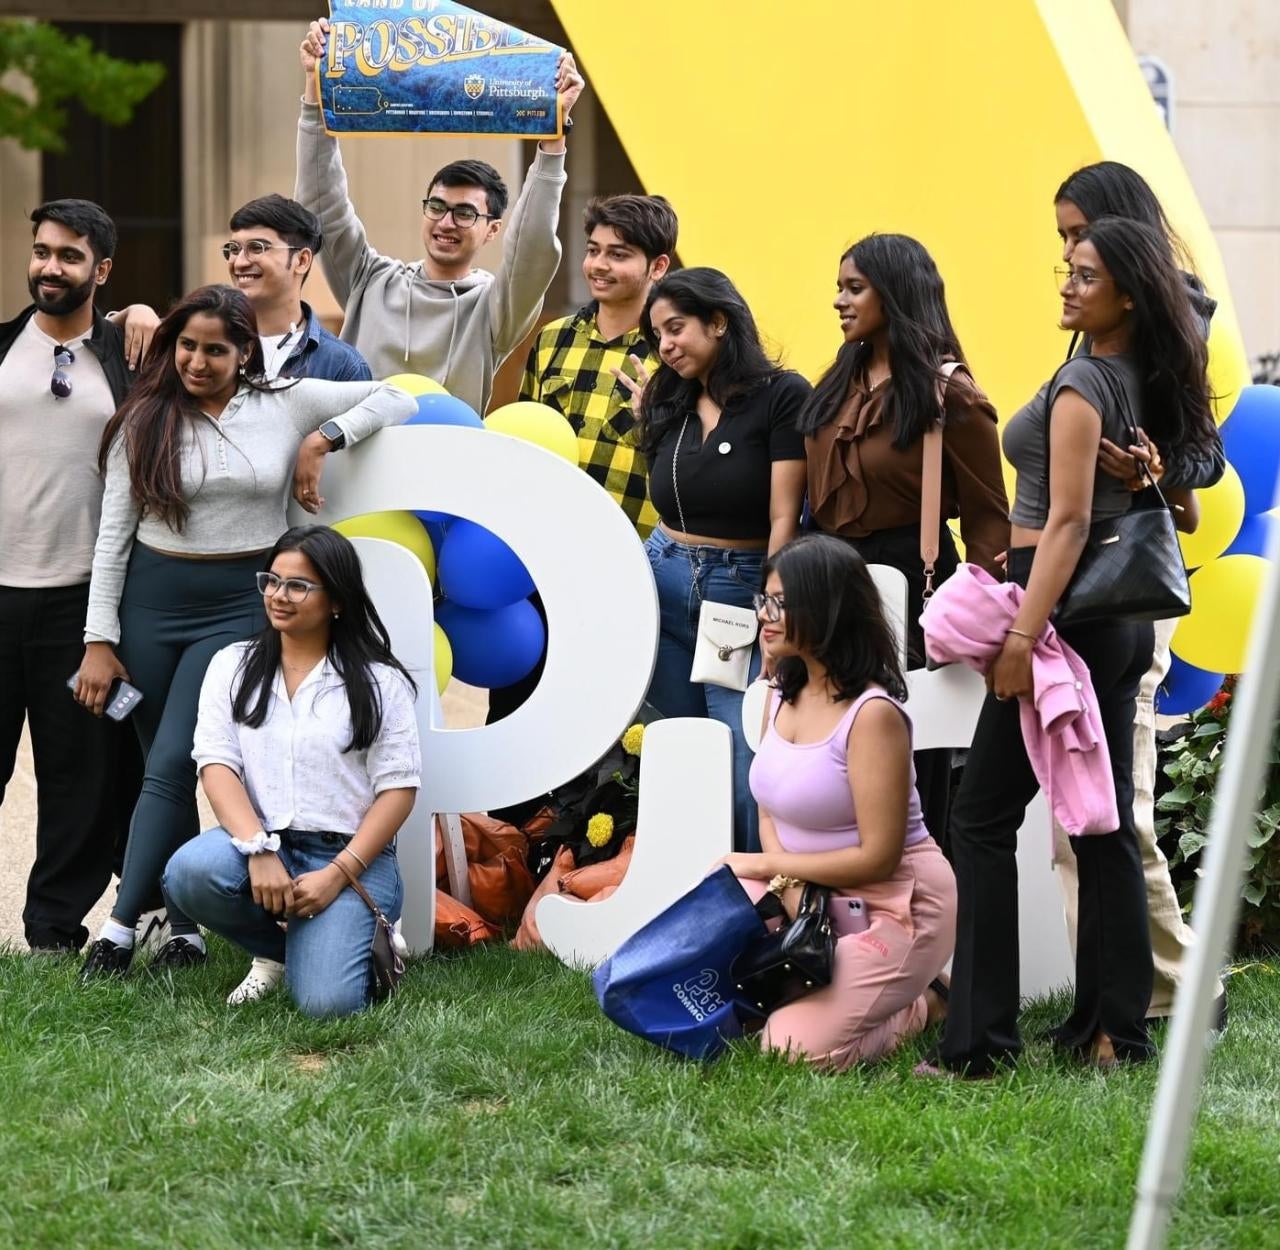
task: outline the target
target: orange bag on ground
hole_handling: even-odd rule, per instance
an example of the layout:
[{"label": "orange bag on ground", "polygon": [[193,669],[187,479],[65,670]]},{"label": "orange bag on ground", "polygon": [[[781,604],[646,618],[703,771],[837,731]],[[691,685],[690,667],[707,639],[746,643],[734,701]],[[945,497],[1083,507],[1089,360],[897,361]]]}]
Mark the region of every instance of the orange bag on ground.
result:
[{"label": "orange bag on ground", "polygon": [[538,931],[534,914],[538,903],[544,895],[558,892],[560,878],[574,868],[573,852],[567,847],[562,847],[558,852],[552,866],[532,894],[526,906],[517,932],[510,945],[517,950],[527,951],[543,949],[544,945]]},{"label": "orange bag on ground", "polygon": [[442,890],[436,890],[435,907],[434,942],[436,949],[458,949],[501,938],[501,932],[476,912],[460,903]]},{"label": "orange bag on ground", "polygon": [[629,835],[623,842],[618,854],[612,858],[577,869],[564,875],[559,882],[559,891],[586,900],[594,899],[602,890],[611,887],[616,888],[621,882],[628,868],[634,845],[634,835]]},{"label": "orange bag on ground", "polygon": [[[497,926],[520,917],[534,891],[534,882],[527,866],[528,840],[525,834],[513,826],[482,813],[463,813],[461,817],[472,907],[487,921]],[[436,861],[436,880],[441,889],[448,890],[442,817],[437,816],[435,833]]]}]

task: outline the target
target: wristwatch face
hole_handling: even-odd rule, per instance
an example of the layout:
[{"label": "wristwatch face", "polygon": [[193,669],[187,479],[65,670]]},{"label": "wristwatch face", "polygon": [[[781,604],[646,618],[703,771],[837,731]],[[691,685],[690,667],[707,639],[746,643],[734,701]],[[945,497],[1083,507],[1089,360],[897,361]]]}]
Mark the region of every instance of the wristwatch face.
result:
[{"label": "wristwatch face", "polygon": [[319,428],[319,432],[333,445],[334,449],[339,449],[345,445],[345,436],[336,422],[330,421],[325,423]]}]

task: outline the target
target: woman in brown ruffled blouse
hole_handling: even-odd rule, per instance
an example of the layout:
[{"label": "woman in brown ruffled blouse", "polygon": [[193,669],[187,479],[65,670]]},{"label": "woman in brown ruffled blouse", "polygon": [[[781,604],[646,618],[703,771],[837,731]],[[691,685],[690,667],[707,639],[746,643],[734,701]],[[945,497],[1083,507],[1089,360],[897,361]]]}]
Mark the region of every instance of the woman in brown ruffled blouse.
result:
[{"label": "woman in brown ruffled blouse", "polygon": [[[924,434],[942,420],[942,469],[938,553],[933,580],[934,588],[955,570],[959,558],[946,520],[958,517],[967,560],[1003,577],[997,558],[1007,549],[1010,530],[995,411],[970,374],[946,306],[943,281],[931,256],[917,240],[897,234],[873,234],[856,243],[841,258],[835,303],[845,342],[800,415],[806,442],[809,505],[816,528],[849,541],[869,563],[886,564],[902,570],[908,581],[908,668],[925,663],[919,621],[926,579],[920,554]],[[916,753],[917,782],[927,827],[944,846],[950,779],[950,751]],[[940,382],[944,388],[944,405],[937,400]]]}]

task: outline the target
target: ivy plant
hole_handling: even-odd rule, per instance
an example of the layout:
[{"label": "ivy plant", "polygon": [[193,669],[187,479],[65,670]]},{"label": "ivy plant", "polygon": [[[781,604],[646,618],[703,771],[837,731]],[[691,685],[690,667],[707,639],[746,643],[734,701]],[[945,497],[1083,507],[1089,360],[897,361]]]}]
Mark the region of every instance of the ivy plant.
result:
[{"label": "ivy plant", "polygon": [[[1156,832],[1169,859],[1184,911],[1188,911],[1201,870],[1201,855],[1208,842],[1208,831],[1225,744],[1228,737],[1236,678],[1228,676],[1221,690],[1202,708],[1191,715],[1161,748],[1160,765],[1170,784],[1156,800]],[[1242,884],[1242,937],[1247,944],[1280,945],[1280,784],[1280,734],[1273,730],[1271,753],[1264,789],[1248,837],[1245,874]]]}]

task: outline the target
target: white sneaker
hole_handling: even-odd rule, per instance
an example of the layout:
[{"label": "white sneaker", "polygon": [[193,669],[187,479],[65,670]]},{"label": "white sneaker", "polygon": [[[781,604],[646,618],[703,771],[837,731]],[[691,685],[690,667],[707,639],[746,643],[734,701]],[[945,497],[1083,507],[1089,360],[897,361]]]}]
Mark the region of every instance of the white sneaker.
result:
[{"label": "white sneaker", "polygon": [[135,951],[157,950],[168,942],[171,935],[166,909],[162,907],[154,911],[142,913],[135,927]]},{"label": "white sneaker", "polygon": [[275,988],[283,977],[285,964],[263,958],[254,958],[249,971],[242,982],[228,995],[227,1004],[234,1006],[259,1000]]}]

